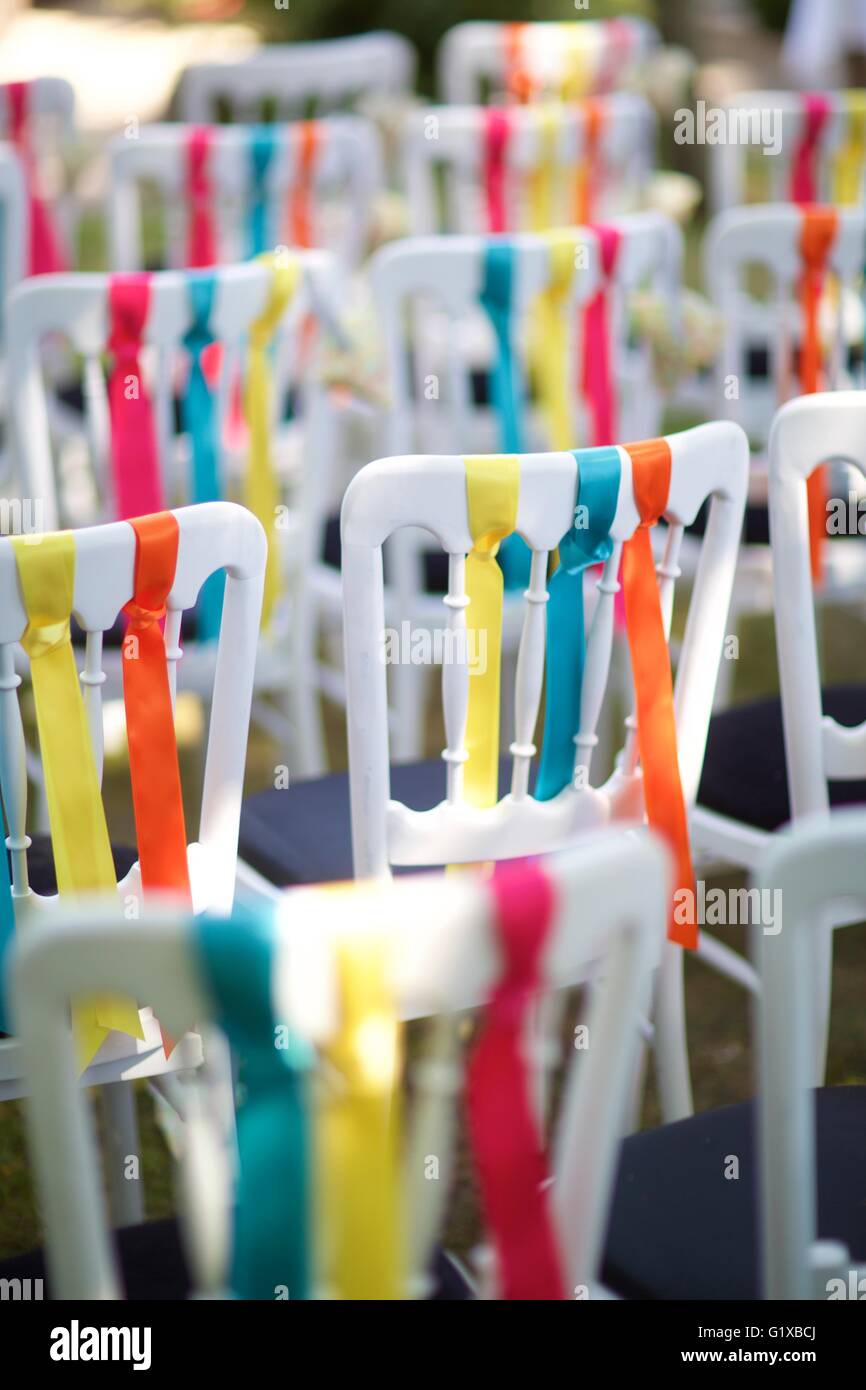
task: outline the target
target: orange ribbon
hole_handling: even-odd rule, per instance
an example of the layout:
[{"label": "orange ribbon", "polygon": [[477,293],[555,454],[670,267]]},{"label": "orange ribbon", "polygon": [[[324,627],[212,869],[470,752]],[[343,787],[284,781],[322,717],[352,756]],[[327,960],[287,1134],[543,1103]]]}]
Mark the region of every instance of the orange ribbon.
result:
[{"label": "orange ribbon", "polygon": [[595,220],[597,187],[599,180],[599,166],[600,146],[605,120],[603,107],[597,100],[590,98],[581,104],[586,124],[585,153],[583,161],[576,171],[574,194],[574,220],[577,225],[588,226]]},{"label": "orange ribbon", "polygon": [[[816,393],[822,389],[822,358],[819,328],[819,309],[827,260],[836,238],[839,215],[834,207],[811,205],[803,208],[800,247],[803,269],[800,286],[800,294],[803,322],[803,334],[800,353],[800,389],[802,394]],[[814,583],[821,581],[823,573],[823,547],[826,534],[826,468],[822,465],[813,470],[807,481],[811,572]]]},{"label": "orange ribbon", "polygon": [[312,215],[315,165],[320,142],[320,131],[317,121],[309,120],[300,123],[297,134],[298,144],[296,173],[291,189],[289,205],[290,237],[292,245],[307,248],[313,246]]},{"label": "orange ribbon", "polygon": [[179,530],[175,515],[166,511],[128,521],[136,535],[136,554],[133,598],[123,607],[129,621],[123,644],[123,681],[133,805],[143,890],[173,890],[190,899],[186,833],[174,722],[162,622],[176,570]]},{"label": "orange ribbon", "polygon": [[505,69],[505,86],[510,100],[521,105],[531,101],[534,94],[534,83],[525,61],[524,51],[525,23],[515,22],[504,25]]},{"label": "orange ribbon", "polygon": [[[675,892],[688,889],[695,904],[695,881],[690,849],[687,817],[679,770],[671,669],[649,532],[667,508],[672,458],[667,440],[658,438],[624,446],[632,462],[634,499],[640,518],[640,527],[624,546],[623,578],[629,646],[636,697],[639,748],[643,775],[644,799],[648,822],[666,839],[676,860]],[[686,923],[678,923],[671,912],[668,930],[669,939],[693,950],[697,945],[697,925],[694,911]]]}]

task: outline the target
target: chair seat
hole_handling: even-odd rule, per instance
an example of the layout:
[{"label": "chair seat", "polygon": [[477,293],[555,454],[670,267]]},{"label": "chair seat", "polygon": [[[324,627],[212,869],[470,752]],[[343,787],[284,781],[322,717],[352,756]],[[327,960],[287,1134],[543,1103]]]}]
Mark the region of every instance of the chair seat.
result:
[{"label": "chair seat", "polygon": [[[790,812],[780,699],[773,698],[724,710],[711,718],[697,803],[706,809],[761,830],[772,832],[790,820]],[[866,685],[826,688],[822,693],[823,711],[843,726],[856,726],[866,720]],[[828,782],[831,806],[836,807],[866,803],[866,780]]]},{"label": "chair seat", "polygon": [[[115,1231],[116,1247],[127,1301],[185,1301],[190,1295],[191,1283],[177,1219],[170,1218],[147,1222]],[[437,1246],[431,1265],[433,1288],[430,1301],[470,1300],[475,1296],[454,1262]],[[0,1262],[0,1279],[43,1279],[46,1298],[52,1297],[43,1250],[39,1249]]]},{"label": "chair seat", "polygon": [[[339,773],[293,784],[287,789],[266,791],[247,798],[242,805],[238,854],[244,861],[277,887],[346,880],[353,877],[348,773]],[[446,768],[441,758],[429,761],[394,765],[390,771],[392,797],[415,810],[431,809],[444,799],[446,788]],[[503,757],[500,762],[500,787],[504,790],[510,778],[511,760]]]},{"label": "chair seat", "polygon": [[[720,1109],[628,1137],[621,1146],[602,1272],[602,1281],[622,1297],[640,1299],[701,1300],[751,1300],[759,1297],[759,1177],[753,1101]],[[844,1241],[855,1263],[866,1258],[866,1086],[823,1088],[815,1092],[816,1112],[819,1238]],[[739,1159],[739,1178],[725,1177],[731,1155]]]}]

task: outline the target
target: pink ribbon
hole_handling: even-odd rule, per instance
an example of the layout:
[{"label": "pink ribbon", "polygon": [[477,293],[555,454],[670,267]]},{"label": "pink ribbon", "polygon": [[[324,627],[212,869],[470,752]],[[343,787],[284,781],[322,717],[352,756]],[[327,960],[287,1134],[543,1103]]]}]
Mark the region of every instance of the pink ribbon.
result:
[{"label": "pink ribbon", "polygon": [[603,283],[585,308],[583,342],[583,393],[588,403],[592,422],[591,445],[597,446],[614,444],[617,430],[616,415],[616,402],[611,359],[610,326],[608,320],[610,281],[615,271],[622,235],[619,228],[610,224],[595,224],[592,229],[599,241]]},{"label": "pink ribbon", "polygon": [[631,58],[633,45],[633,32],[628,22],[621,18],[613,18],[605,23],[600,69],[596,82],[596,88],[599,93],[608,93],[617,89],[623,72]]},{"label": "pink ribbon", "polygon": [[831,101],[826,94],[814,92],[802,94],[803,131],[792,161],[790,187],[790,199],[797,204],[812,203],[819,201],[816,157],[823,130],[832,113]]},{"label": "pink ribbon", "polygon": [[536,1122],[524,1049],[530,1010],[541,985],[541,962],[554,921],[556,905],[553,885],[541,865],[528,860],[503,866],[490,881],[503,968],[486,1009],[482,1031],[469,1060],[466,1091],[470,1137],[480,1185],[481,1202],[497,1254],[502,1295],[505,1299],[560,1300],[565,1297],[565,1281],[550,1210],[546,1158]]},{"label": "pink ribbon", "polygon": [[8,103],[10,136],[21,161],[27,196],[29,225],[28,274],[33,275],[63,271],[66,267],[57,232],[47,205],[39,193],[36,160],[30,137],[29,120],[29,96],[30,84],[26,82],[13,82],[6,85]]},{"label": "pink ribbon", "polygon": [[141,370],[140,349],[150,304],[150,274],[137,272],[110,276],[108,296],[109,328],[108,349],[114,357],[108,387],[111,433],[111,456],[118,520],[147,515],[164,509],[153,408]]},{"label": "pink ribbon", "polygon": [[195,126],[189,132],[186,149],[186,184],[189,212],[187,254],[187,266],[198,268],[210,267],[217,263],[216,232],[212,208],[212,193],[208,165],[214,130],[208,126]]},{"label": "pink ribbon", "polygon": [[485,108],[484,147],[484,167],[487,207],[488,231],[492,233],[504,233],[507,229],[507,221],[505,197],[505,156],[511,132],[511,123],[509,113],[501,108]]}]

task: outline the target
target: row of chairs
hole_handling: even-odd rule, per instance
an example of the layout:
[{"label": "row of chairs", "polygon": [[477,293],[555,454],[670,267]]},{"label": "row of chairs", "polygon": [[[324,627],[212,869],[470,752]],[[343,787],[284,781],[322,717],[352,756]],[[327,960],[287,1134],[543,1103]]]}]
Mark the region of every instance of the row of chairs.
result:
[{"label": "row of chairs", "polygon": [[[589,632],[575,763],[586,770],[551,800],[540,800],[531,792],[528,775],[541,681],[545,637],[537,622],[548,553],[567,525],[576,485],[592,451],[577,454],[577,478],[574,455],[527,456],[520,459],[520,494],[515,526],[538,558],[530,584],[515,702],[517,715],[510,773],[511,792],[488,807],[471,804],[462,785],[461,769],[465,760],[468,669],[458,661],[443,668],[443,699],[448,746],[438,788],[433,770],[408,766],[389,769],[383,665],[377,650],[384,624],[381,582],[381,546],[389,528],[425,520],[449,555],[448,621],[453,625],[465,611],[462,602],[464,556],[474,544],[467,508],[462,459],[389,459],[362,470],[347,494],[343,517],[343,555],[349,709],[350,764],[348,781],[352,805],[352,829],[350,838],[334,778],[267,795],[269,806],[256,796],[246,803],[241,818],[241,853],[254,852],[265,844],[291,847],[303,864],[303,882],[324,882],[345,876],[344,858],[348,839],[353,843],[355,873],[360,877],[386,877],[392,867],[467,862],[553,851],[586,836],[586,862],[578,866],[583,892],[591,871],[593,839],[589,831],[611,817],[628,823],[640,810],[641,780],[636,767],[634,721],[630,719],[623,754],[613,778],[598,788],[589,782],[595,721],[604,690],[613,624],[613,595],[621,545],[628,542],[638,524],[626,449],[620,449],[620,495],[611,529],[614,547],[599,584],[599,598]],[[179,511],[178,569],[167,607],[170,614],[190,605],[211,568],[222,563],[227,569],[226,595],[210,732],[199,844],[189,852],[194,905],[225,908],[233,892],[236,839],[257,620],[264,570],[264,540],[254,518],[226,503]],[[774,437],[770,496],[778,556],[784,556],[778,570],[777,612],[789,768],[795,796],[807,785],[827,812],[828,780],[853,779],[860,770],[855,758],[859,734],[822,722],[815,645],[812,641],[813,682],[804,683],[802,662],[808,651],[800,633],[812,606],[805,499],[807,474],[822,461],[826,451],[864,467],[861,444],[864,407],[859,393],[836,393],[796,400],[781,412]],[[712,496],[712,512],[706,535],[704,564],[695,585],[675,692],[679,764],[688,803],[692,801],[702,762],[703,742],[710,715],[715,666],[719,658],[747,483],[748,455],[744,437],[733,424],[703,426],[667,441],[672,454],[671,489],[665,511],[669,533],[660,577],[662,610],[670,613],[678,533],[696,514],[705,497]],[[133,534],[125,522],[76,533],[76,574],[72,610],[83,628],[93,634],[110,624],[130,595]],[[670,941],[662,948],[654,1008],[655,1042],[663,1107],[667,1119],[681,1119],[689,1113],[688,1064],[682,1013],[682,950]],[[644,1201],[633,1179],[614,1198],[605,1277],[626,1293],[649,1289],[652,1270],[663,1273],[669,1295],[672,1280],[694,1280],[688,1261],[652,1261],[652,1242],[631,1240],[624,1254],[623,1230],[636,1227],[631,1203]],[[800,943],[786,948],[784,972],[802,952],[808,952],[808,1008],[815,1011],[805,1050],[797,1050],[798,1066],[807,1066],[810,1078],[817,1083],[823,1071],[829,1012],[830,934],[825,923],[807,940],[801,927],[784,940]],[[46,960],[54,949],[61,951],[60,917],[69,909],[45,896],[26,877],[29,845],[21,823],[16,823],[14,800],[7,800],[18,912],[39,910],[46,927],[51,913],[58,921],[57,932],[45,936]],[[149,1074],[164,1078],[167,1068],[154,1029],[130,1056],[100,1057],[84,1078],[87,1083]],[[657,1147],[672,1142],[677,1162],[667,1172],[676,1176],[696,1140],[678,1124],[629,1139],[622,1160],[628,1173],[642,1147],[656,1143],[656,1161],[669,1150]],[[2,643],[6,661],[27,624],[15,577],[12,541],[0,543],[0,561],[6,566],[9,624]],[[661,854],[647,850],[639,878],[623,873],[628,841],[621,833],[611,841],[611,877],[632,888],[665,878]],[[158,967],[145,964],[146,948],[128,957],[132,973],[125,974],[123,940],[106,954],[105,984],[127,983],[139,969],[148,989]],[[56,1014],[59,998],[93,986],[96,978],[86,967],[87,956],[76,956],[76,967],[52,977],[50,1008],[55,1011],[54,1033],[61,1026]],[[104,1289],[113,1288],[97,1221],[88,1239],[87,1277]],[[241,864],[238,879],[242,897],[279,903],[282,912],[294,901],[266,887]],[[583,1283],[596,1277],[605,1206],[595,1189],[592,1197],[594,1262],[578,1264]],[[21,1055],[18,1041],[2,1043],[6,1064],[6,1095],[20,1094]],[[184,1008],[169,994],[165,1010],[159,1005],[161,1023],[170,1029],[189,1022],[199,996]],[[91,670],[86,690],[91,729],[98,739],[99,673]],[[682,1210],[683,1192],[672,1180],[664,1190],[653,1187],[660,1221],[674,1197]],[[5,686],[4,728],[8,734],[21,727],[12,710],[17,706],[14,678]],[[778,1261],[790,1288],[803,1289],[809,1275],[786,1259]],[[32,1025],[23,1023],[24,1037],[33,1026],[32,1048],[38,1053],[47,1019],[37,1008]],[[708,1172],[694,1187],[694,1202],[712,1205],[706,1184],[718,1184],[718,1174]],[[135,868],[118,883],[121,896],[139,896]],[[749,1252],[755,1250],[746,1238],[737,1267],[742,1276],[753,1278]],[[796,1226],[797,1238],[789,1248],[802,1252],[813,1233],[808,1222]],[[612,1094],[604,1133],[612,1144],[619,1123]],[[659,924],[670,890],[659,895],[658,917],[647,937],[659,944]],[[69,1245],[64,1241],[65,1255],[54,1255],[63,1279],[71,1279]],[[805,1161],[810,1150],[801,1145],[786,1149],[786,1163]],[[108,1161],[110,1165],[128,1161],[130,1130],[122,1130],[123,1150]],[[812,920],[819,894],[804,895],[804,922]],[[189,1067],[197,1059],[194,1047],[176,1056],[175,1066]],[[651,1153],[645,1160],[644,1182],[658,1182]],[[9,760],[3,760],[3,798],[16,781],[8,776]],[[795,819],[821,805],[796,800]],[[82,938],[107,946],[112,929]],[[827,854],[827,830],[820,828],[813,841]],[[70,1099],[62,1107],[67,1112],[73,1093],[61,1071],[58,1084]],[[57,1113],[56,1090],[52,1090],[42,1113]],[[798,885],[806,874],[801,856],[792,872]],[[760,881],[776,886],[774,860]],[[90,1227],[94,1209],[90,1194],[83,1209]],[[788,1069],[791,1086],[802,1084],[802,1072]],[[641,1008],[648,1006],[645,956]],[[713,1119],[703,1116],[694,1122],[693,1136]],[[609,1149],[604,1168],[609,1191],[612,1174]],[[793,892],[784,898],[786,915],[790,895],[797,913],[801,899]],[[634,1076],[626,1057],[618,1076]],[[310,938],[301,921],[293,923],[299,937]],[[787,1213],[778,1206],[773,1220],[787,1222]],[[834,898],[849,898],[857,889],[843,888]],[[780,1027],[780,1010],[773,1004],[773,1027]],[[745,1199],[737,1221],[746,1222],[748,1204]],[[749,1123],[745,1109],[735,1120],[740,1125]],[[427,892],[426,885],[412,885],[411,892]],[[623,1092],[616,1090],[616,1105],[624,1105]],[[273,814],[277,798],[281,798],[279,817]],[[105,1045],[119,1049],[120,1037]],[[588,1261],[587,1247],[582,1247],[581,1261]],[[41,924],[33,942],[44,938]],[[621,906],[622,920],[628,920],[628,909]],[[457,977],[465,986],[467,978],[462,970]],[[467,1005],[477,1000],[461,993]],[[805,1110],[795,1120],[802,1128]],[[567,972],[560,982],[574,982]],[[21,766],[20,752],[11,765]],[[341,903],[334,899],[337,920]],[[675,1213],[666,1211],[673,1227]],[[719,1274],[715,1265],[709,1283]],[[424,970],[416,978],[430,979]],[[591,1092],[597,1096],[597,1077]],[[34,960],[41,954],[34,944]],[[705,953],[712,964],[712,948]]]}]

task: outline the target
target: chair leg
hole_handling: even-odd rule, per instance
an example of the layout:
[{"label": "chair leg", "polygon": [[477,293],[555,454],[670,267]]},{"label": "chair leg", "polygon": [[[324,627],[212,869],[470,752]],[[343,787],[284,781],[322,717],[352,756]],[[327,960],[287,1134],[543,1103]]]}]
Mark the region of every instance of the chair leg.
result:
[{"label": "chair leg", "polygon": [[681,947],[667,942],[663,952],[657,983],[655,1005],[655,1058],[663,1122],[668,1123],[691,1116],[693,1109],[686,1031],[684,989],[684,953]]},{"label": "chair leg", "polygon": [[128,1082],[116,1082],[101,1087],[107,1150],[107,1171],[110,1207],[114,1224],[119,1227],[138,1224],[144,1219],[143,1181],[140,1169],[141,1162],[138,1126],[133,1085]]}]

